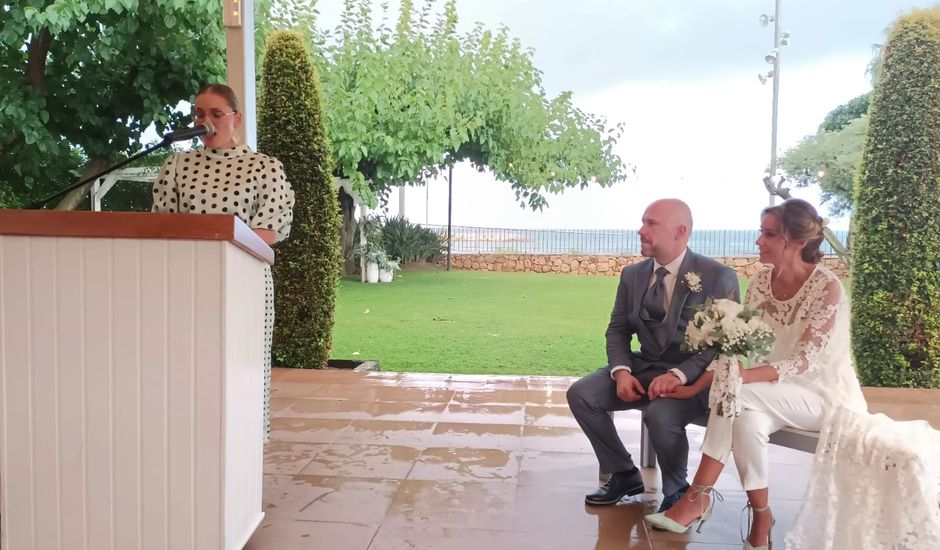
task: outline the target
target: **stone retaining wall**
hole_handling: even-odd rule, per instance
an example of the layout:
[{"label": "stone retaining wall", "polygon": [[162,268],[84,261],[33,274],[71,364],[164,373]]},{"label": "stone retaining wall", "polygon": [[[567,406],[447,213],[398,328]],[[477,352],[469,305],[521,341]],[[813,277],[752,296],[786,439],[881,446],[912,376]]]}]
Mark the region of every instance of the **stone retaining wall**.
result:
[{"label": "stone retaining wall", "polygon": [[[623,267],[644,260],[642,256],[555,255],[549,254],[454,254],[452,258],[452,268],[465,270],[515,272],[555,273],[583,275],[604,275],[611,276],[618,275]],[[719,261],[734,268],[741,278],[750,278],[762,266],[755,255],[744,257],[729,257],[715,258]],[[849,275],[839,257],[833,256],[824,258],[822,263],[842,279]],[[446,262],[445,258],[440,261],[443,266]]]}]

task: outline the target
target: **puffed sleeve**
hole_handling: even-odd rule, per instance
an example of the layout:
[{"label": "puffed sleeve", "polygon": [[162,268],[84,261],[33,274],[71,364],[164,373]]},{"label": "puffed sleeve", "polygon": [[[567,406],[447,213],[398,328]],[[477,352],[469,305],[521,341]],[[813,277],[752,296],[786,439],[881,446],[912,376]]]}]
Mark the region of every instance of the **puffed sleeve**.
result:
[{"label": "puffed sleeve", "polygon": [[174,213],[179,212],[179,197],[178,188],[175,175],[175,168],[177,161],[178,153],[169,156],[164,163],[161,168],[152,189],[153,197],[153,201],[152,212],[161,212]]},{"label": "puffed sleeve", "polygon": [[276,242],[280,242],[289,236],[293,217],[294,193],[287,179],[281,162],[273,158],[266,158],[262,164],[260,172],[257,174],[259,199],[257,212],[251,219],[250,227],[254,229],[270,229],[276,232]]}]

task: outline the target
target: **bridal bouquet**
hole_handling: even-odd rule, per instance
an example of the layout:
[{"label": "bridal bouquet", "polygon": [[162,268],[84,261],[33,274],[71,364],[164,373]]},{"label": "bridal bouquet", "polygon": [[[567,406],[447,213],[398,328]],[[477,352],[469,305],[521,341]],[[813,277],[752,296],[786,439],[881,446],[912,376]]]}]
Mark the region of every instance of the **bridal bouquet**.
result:
[{"label": "bridal bouquet", "polygon": [[700,310],[696,312],[686,329],[683,350],[688,351],[700,351],[712,349],[722,354],[758,357],[766,356],[772,348],[774,340],[774,334],[765,322],[761,320],[760,310],[749,309],[731,299],[707,299]]},{"label": "bridal bouquet", "polygon": [[736,395],[742,383],[738,366],[737,356],[746,355],[753,361],[768,354],[773,346],[775,335],[768,325],[762,321],[760,311],[746,308],[731,299],[708,299],[694,315],[687,326],[682,347],[683,351],[697,351],[714,350],[719,354],[707,369],[715,371],[708,403],[720,416],[729,417],[736,416],[741,411],[736,403]]}]

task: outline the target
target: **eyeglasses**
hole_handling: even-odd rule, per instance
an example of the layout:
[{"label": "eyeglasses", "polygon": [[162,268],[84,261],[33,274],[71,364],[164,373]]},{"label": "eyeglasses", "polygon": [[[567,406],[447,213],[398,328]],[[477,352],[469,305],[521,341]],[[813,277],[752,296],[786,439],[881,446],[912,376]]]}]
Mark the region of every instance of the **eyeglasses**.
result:
[{"label": "eyeglasses", "polygon": [[198,110],[193,113],[193,119],[196,121],[203,120],[208,117],[212,120],[217,122],[228,116],[238,113],[234,110],[230,112],[224,112],[218,109],[214,109],[206,113]]}]

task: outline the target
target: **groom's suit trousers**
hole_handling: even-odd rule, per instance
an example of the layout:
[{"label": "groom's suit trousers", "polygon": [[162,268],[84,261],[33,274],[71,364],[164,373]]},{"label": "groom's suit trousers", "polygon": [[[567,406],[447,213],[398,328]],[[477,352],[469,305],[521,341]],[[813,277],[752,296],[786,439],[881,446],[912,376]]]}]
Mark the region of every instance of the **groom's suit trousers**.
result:
[{"label": "groom's suit trousers", "polygon": [[785,380],[778,382],[760,382],[743,385],[736,399],[743,410],[738,417],[728,418],[718,416],[713,410],[710,414],[702,449],[703,454],[724,463],[732,453],[745,491],[769,487],[767,445],[772,433],[786,426],[809,431],[819,431],[822,414],[822,397],[813,390],[794,382]]},{"label": "groom's suit trousers", "polygon": [[[618,434],[610,411],[645,409],[644,417],[657,458],[661,468],[663,495],[671,495],[686,485],[689,446],[685,427],[694,419],[704,415],[707,409],[707,392],[686,400],[666,399],[657,399],[651,402],[645,397],[633,403],[622,402],[616,395],[616,383],[611,377],[609,368],[604,367],[576,381],[567,392],[567,400],[573,415],[588,438],[597,457],[602,471],[606,473],[613,473],[631,470],[635,465]],[[654,377],[668,372],[666,367],[652,366],[635,374],[645,389]]]}]

